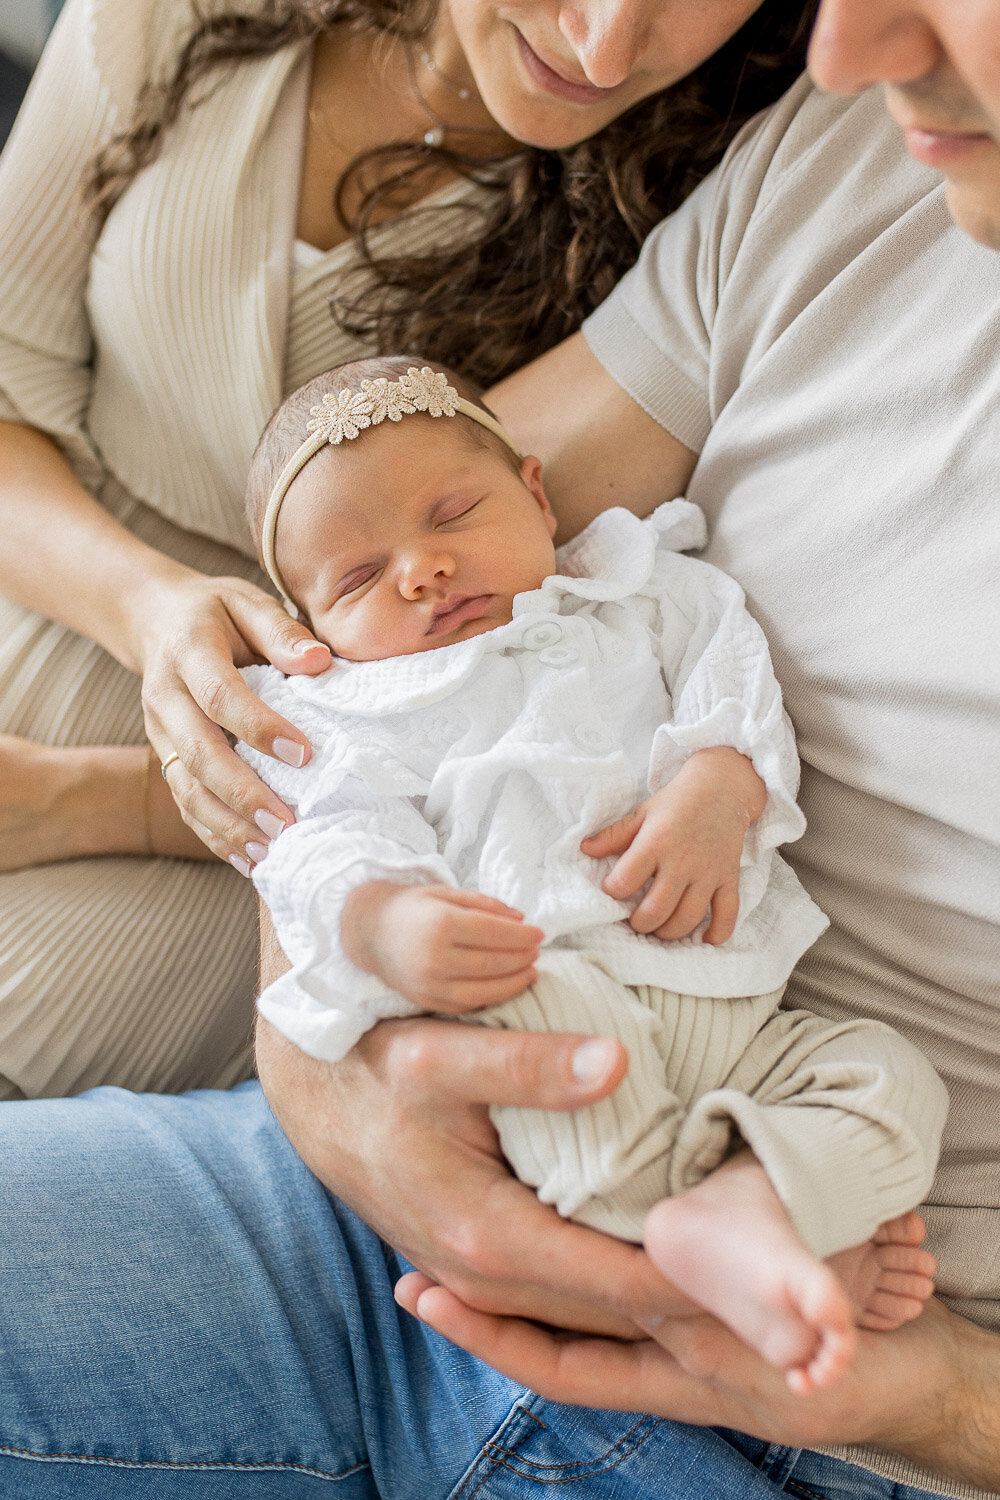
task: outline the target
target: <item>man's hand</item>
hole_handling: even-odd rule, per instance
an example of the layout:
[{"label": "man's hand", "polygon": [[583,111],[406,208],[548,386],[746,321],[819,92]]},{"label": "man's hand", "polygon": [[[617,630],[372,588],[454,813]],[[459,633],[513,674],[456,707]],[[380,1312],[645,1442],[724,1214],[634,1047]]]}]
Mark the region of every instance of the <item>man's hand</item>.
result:
[{"label": "man's hand", "polygon": [[262,1020],[258,1023],[258,1071],[268,1098],[290,1141],[313,1172],[410,1262],[456,1292],[470,1306],[624,1338],[642,1337],[635,1319],[688,1304],[665,1282],[640,1248],[562,1219],[509,1173],[488,1115],[489,1103],[548,1109],[574,1109],[611,1093],[626,1072],[626,1053],[612,1040],[477,1028],[454,1022],[420,1018],[379,1023],[335,1066],[310,1058]]},{"label": "man's hand", "polygon": [[522,993],[537,977],[534,966],[544,934],[539,928],[525,925],[523,914],[488,896],[442,885],[408,886],[373,880],[356,888],[345,903],[341,919],[341,940],[345,953],[356,966],[376,975],[419,1008],[456,1014],[502,1003]]},{"label": "man's hand", "polygon": [[602,886],[607,894],[624,901],[650,883],[629,921],[637,932],[670,940],[688,936],[711,910],[711,919],[702,940],[710,944],[722,944],[733,934],[739,909],[738,888],[740,863],[746,831],[764,810],[767,789],[747,757],[726,746],[695,753],[667,785],[641,803],[631,814],[581,842],[581,852],[596,858],[621,854]]},{"label": "man's hand", "polygon": [[806,1448],[864,1442],[902,1455],[932,1471],[993,1491],[1000,1491],[1000,1338],[947,1311],[941,1303],[931,1300],[921,1317],[891,1333],[860,1333],[856,1364],[835,1387],[805,1396],[794,1396],[781,1375],[707,1314],[665,1317],[646,1341],[630,1343],[555,1331],[515,1318],[506,1318],[475,1311],[425,1276],[414,1272],[397,1283],[397,1301],[429,1326],[510,1377],[551,1400],[584,1406],[644,1411],[691,1424],[732,1427],[784,1445]]}]

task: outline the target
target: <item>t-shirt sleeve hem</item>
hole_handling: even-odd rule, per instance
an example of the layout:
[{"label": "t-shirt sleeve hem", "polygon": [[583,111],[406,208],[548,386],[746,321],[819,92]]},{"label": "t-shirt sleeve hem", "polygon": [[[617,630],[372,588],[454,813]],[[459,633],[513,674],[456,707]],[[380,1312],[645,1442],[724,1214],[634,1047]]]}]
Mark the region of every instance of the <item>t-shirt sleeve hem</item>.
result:
[{"label": "t-shirt sleeve hem", "polygon": [[589,347],[614,380],[661,426],[693,452],[700,453],[711,429],[711,415],[706,393],[696,387],[635,320],[620,293],[614,293],[585,322],[582,330]]}]

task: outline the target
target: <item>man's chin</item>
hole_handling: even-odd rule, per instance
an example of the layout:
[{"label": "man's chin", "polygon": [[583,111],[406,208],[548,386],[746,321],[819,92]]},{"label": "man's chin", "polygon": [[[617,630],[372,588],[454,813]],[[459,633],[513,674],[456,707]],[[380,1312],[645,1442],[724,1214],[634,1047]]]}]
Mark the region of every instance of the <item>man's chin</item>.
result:
[{"label": "man's chin", "polygon": [[992,189],[983,186],[974,187],[966,183],[947,182],[946,187],[946,199],[949,211],[956,224],[976,241],[993,250],[1000,250],[1000,182],[992,185]]}]

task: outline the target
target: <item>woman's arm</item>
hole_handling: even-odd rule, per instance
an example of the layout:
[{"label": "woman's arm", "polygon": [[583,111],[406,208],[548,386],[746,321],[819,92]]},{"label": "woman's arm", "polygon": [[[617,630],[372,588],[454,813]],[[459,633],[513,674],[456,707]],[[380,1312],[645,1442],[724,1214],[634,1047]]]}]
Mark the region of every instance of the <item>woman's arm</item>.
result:
[{"label": "woman's arm", "polygon": [[176,749],[182,763],[170,772],[170,784],[186,821],[223,858],[262,836],[253,814],[261,810],[283,823],[293,814],[230,749],[227,732],[283,759],[309,756],[308,742],[303,733],[248,692],[236,667],[265,657],[285,671],[319,671],[329,664],[329,653],[268,594],[239,578],[209,578],[176,562],[136,539],[92,498],[53,442],[26,425],[0,422],[0,527],[6,543],[0,554],[0,591],[96,641],[128,668],[142,674],[147,734],[161,760]]},{"label": "woman's arm", "polygon": [[604,369],[579,332],[491,389],[486,400],[525,451],[537,455],[543,463],[546,491],[559,520],[558,543],[577,534],[604,509],[620,505],[643,517],[659,504],[683,494],[698,456],[650,417]]},{"label": "woman's arm", "polygon": [[[0,528],[0,590],[99,642],[127,667],[144,674],[147,731],[161,761],[174,749],[182,756],[168,777],[186,818],[220,855],[243,854],[246,842],[265,838],[252,816],[261,810],[279,825],[292,814],[230,751],[225,732],[240,734],[272,752],[276,737],[288,741],[288,754],[308,758],[308,745],[298,730],[259,705],[243,688],[235,664],[268,656],[287,671],[320,670],[330,662],[326,647],[293,656],[293,645],[312,638],[267,595],[241,580],[210,580],[137,542],[88,493],[104,473],[87,426],[94,358],[86,298],[94,249],[78,193],[94,151],[131,107],[129,88],[141,83],[151,3],[121,1],[96,29],[89,0],[67,0],[0,163]],[[135,442],[145,441],[141,420],[136,419]],[[107,44],[98,62],[98,32]]]}]

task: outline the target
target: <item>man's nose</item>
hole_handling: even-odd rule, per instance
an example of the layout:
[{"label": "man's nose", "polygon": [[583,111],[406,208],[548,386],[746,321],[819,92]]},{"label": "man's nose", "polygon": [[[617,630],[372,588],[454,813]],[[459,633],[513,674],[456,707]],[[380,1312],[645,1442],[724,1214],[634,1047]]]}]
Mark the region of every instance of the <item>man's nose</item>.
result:
[{"label": "man's nose", "polygon": [[612,88],[624,82],[634,71],[646,48],[655,0],[562,0],[559,11],[559,29],[573,50],[589,82],[599,87]]},{"label": "man's nose", "polygon": [[942,48],[923,0],[822,0],[809,47],[808,67],[813,80],[825,91],[843,94],[859,92],[877,83],[906,83],[925,76],[941,61]]},{"label": "man's nose", "polygon": [[418,599],[427,588],[447,582],[455,573],[455,562],[450,554],[438,548],[416,546],[409,549],[399,557],[397,567],[400,592],[406,599]]}]

